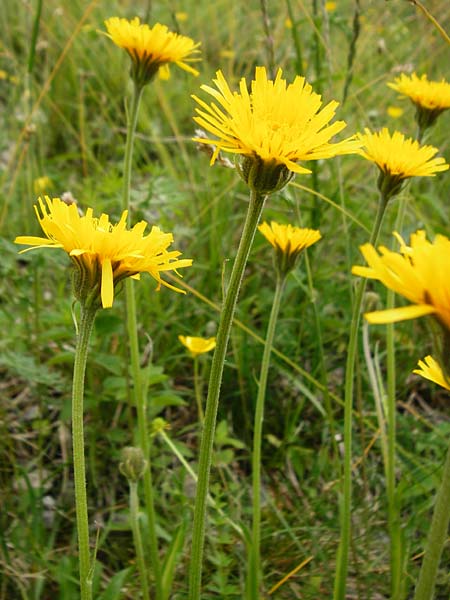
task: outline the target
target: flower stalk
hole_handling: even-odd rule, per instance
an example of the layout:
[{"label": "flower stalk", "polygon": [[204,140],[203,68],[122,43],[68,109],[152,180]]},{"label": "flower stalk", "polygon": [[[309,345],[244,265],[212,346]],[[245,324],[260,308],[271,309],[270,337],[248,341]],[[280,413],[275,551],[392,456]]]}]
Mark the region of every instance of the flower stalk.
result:
[{"label": "flower stalk", "polygon": [[97,307],[86,302],[81,304],[81,315],[76,346],[73,376],[72,401],[72,430],[75,500],[79,556],[80,600],[92,600],[92,574],[90,562],[89,533],[86,485],[86,476],[84,446],[83,411],[84,383],[89,341],[93,328]]},{"label": "flower stalk", "polygon": [[[340,542],[338,551],[334,587],[334,600],[345,600],[351,527],[352,485],[352,421],[354,377],[359,327],[361,315],[361,309],[367,280],[361,280],[357,285],[353,305],[350,332],[347,353],[345,384],[344,411],[344,468],[342,494],[342,501],[340,515]],[[383,218],[390,195],[380,190],[380,195],[377,212],[370,238],[372,244],[377,244]]]},{"label": "flower stalk", "polygon": [[246,218],[239,246],[224,301],[216,339],[216,346],[212,362],[199,459],[197,488],[194,515],[191,561],[189,572],[189,600],[200,600],[201,590],[202,566],[206,521],[206,509],[216,420],[225,358],[234,314],[244,271],[246,265],[258,222],[265,203],[266,196],[256,190],[252,189]]},{"label": "flower stalk", "polygon": [[145,562],[144,553],[141,534],[139,524],[139,508],[138,483],[130,480],[129,483],[130,496],[129,500],[130,506],[130,518],[134,544],[141,585],[142,596],[143,600],[150,600],[150,595],[148,581],[148,576]]},{"label": "flower stalk", "polygon": [[[158,548],[158,542],[156,534],[156,518],[154,506],[154,497],[151,467],[149,434],[147,426],[147,403],[143,393],[141,374],[138,336],[137,331],[136,302],[133,281],[129,278],[125,281],[127,317],[127,328],[130,351],[133,399],[137,414],[139,445],[144,454],[144,458],[148,461],[148,466],[143,475],[144,485],[145,505],[149,529],[149,540],[150,558],[156,589],[156,600],[161,600],[163,596],[162,585],[162,576]],[[138,114],[143,87],[134,81],[130,111],[128,115],[127,134],[125,150],[123,176],[123,210],[128,210],[128,218],[129,218],[132,160],[135,134]]]},{"label": "flower stalk", "polygon": [[249,555],[248,581],[249,600],[260,598],[260,589],[262,576],[261,567],[260,544],[261,514],[261,452],[265,397],[273,341],[280,308],[281,300],[287,276],[278,273],[272,307],[269,319],[260,373],[254,420],[253,446],[252,457],[252,489],[253,493],[252,510],[253,519],[252,526],[251,547]]}]

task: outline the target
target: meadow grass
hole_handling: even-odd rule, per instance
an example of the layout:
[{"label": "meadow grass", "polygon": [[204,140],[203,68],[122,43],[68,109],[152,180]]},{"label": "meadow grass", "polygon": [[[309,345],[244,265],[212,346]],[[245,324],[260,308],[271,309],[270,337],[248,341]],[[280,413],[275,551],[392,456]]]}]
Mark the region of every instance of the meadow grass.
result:
[{"label": "meadow grass", "polygon": [[[218,164],[210,168],[208,154],[191,141],[195,131],[193,94],[221,68],[229,83],[252,78],[256,64],[282,68],[287,81],[300,72],[326,100],[346,100],[337,110],[349,133],[386,126],[415,137],[414,108],[385,84],[403,71],[448,78],[448,44],[422,12],[403,0],[354,2],[344,0],[328,11],[321,0],[182,2],[44,2],[35,45],[32,38],[38,2],[8,0],[0,12],[0,100],[3,134],[0,139],[0,241],[1,245],[0,352],[0,599],[71,600],[78,597],[78,566],[70,433],[71,380],[75,345],[69,261],[63,253],[39,251],[18,256],[17,235],[41,235],[32,209],[38,195],[70,193],[82,209],[89,206],[118,220],[122,207],[122,166],[131,89],[128,57],[101,34],[106,17],[119,16],[163,23],[203,44],[198,79],[173,67],[170,81],[155,81],[144,89],[137,124],[130,200],[133,223],[142,218],[174,234],[176,246],[195,263],[176,284],[188,290],[185,297],[157,287],[145,276],[135,287],[144,390],[149,398],[148,420],[162,417],[171,429],[153,433],[151,447],[158,538],[167,599],[186,600],[195,482],[187,466],[197,471],[199,428],[192,361],[177,335],[215,336],[224,286],[228,282],[248,200],[247,188],[233,169]],[[377,205],[376,168],[359,156],[350,155],[316,163],[311,176],[301,175],[268,199],[262,219],[321,229],[322,239],[304,255],[302,263],[287,279],[276,330],[266,401],[262,451],[261,555],[264,577],[262,598],[331,598],[340,533],[338,497],[342,479],[344,371],[351,316],[352,264],[364,264],[358,246],[368,241]],[[257,233],[245,274],[225,364],[211,481],[202,599],[243,599],[251,521],[251,462],[252,432],[259,371],[275,283],[271,251],[262,235]],[[100,600],[140,597],[126,480],[119,472],[122,448],[139,443],[126,351],[125,292],[118,293],[113,308],[99,312],[92,336],[85,388],[85,438],[91,547],[97,546],[92,595]],[[450,431],[447,393],[411,374],[418,360],[431,352],[433,335],[423,319],[395,325],[397,425],[395,478],[401,506],[402,590],[398,600],[412,597]],[[353,414],[353,501],[347,597],[365,600],[391,598],[388,511],[383,451],[384,439],[362,343],[359,335]],[[443,172],[432,178],[416,178],[391,202],[382,227],[380,241],[390,247],[400,201],[404,206],[402,237],[416,230],[447,234],[449,175]],[[382,393],[386,386],[386,327],[373,325],[366,330],[374,374]],[[449,161],[448,111],[427,134],[426,139]],[[445,599],[450,592],[448,544],[443,554],[435,597]],[[448,34],[450,9],[446,0],[435,0],[428,8]],[[145,557],[149,557],[149,534],[142,493],[140,520]],[[372,303],[385,308],[387,291],[380,285],[369,283]],[[203,355],[198,369],[206,392],[211,356]],[[35,179],[49,177],[46,189],[34,190]],[[402,115],[391,118],[388,107],[402,107]]]}]

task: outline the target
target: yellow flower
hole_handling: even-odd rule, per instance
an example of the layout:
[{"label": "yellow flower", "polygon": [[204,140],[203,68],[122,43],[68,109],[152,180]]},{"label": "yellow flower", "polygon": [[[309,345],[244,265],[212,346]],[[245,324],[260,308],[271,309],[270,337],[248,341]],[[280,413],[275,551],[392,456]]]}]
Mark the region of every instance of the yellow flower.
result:
[{"label": "yellow flower", "polygon": [[[176,291],[183,292],[161,279],[160,272],[174,270],[192,265],[191,259],[178,259],[180,252],[166,250],[174,240],[172,234],[163,232],[157,227],[153,227],[148,235],[144,235],[144,231],[148,224],[144,221],[139,222],[131,230],[126,229],[127,211],[124,211],[119,222],[115,225],[110,223],[108,215],[103,214],[98,218],[93,217],[93,210],[89,207],[84,216],[80,216],[76,204],[67,205],[58,198],[45,197],[46,204],[39,198],[39,205],[34,208],[45,237],[21,236],[16,238],[15,243],[28,245],[35,247],[62,248],[67,252],[76,268],[76,279],[74,287],[77,298],[84,302],[88,298],[101,296],[101,305],[106,309],[113,305],[114,288],[117,283],[129,276],[138,280],[141,272],[148,272],[158,283],[158,288],[162,284]],[[33,249],[28,248],[20,252]]]},{"label": "yellow flower", "polygon": [[205,338],[188,336],[179,335],[178,338],[180,341],[192,354],[194,356],[208,352],[215,348],[216,344],[216,337],[209,338]]},{"label": "yellow flower", "polygon": [[422,75],[420,78],[414,73],[410,76],[403,73],[392,82],[387,85],[401,94],[408,97],[413,102],[417,109],[417,113],[416,117],[420,125],[424,128],[429,127],[443,111],[450,108],[450,84],[443,79],[440,81],[429,81],[426,74]]},{"label": "yellow flower", "polygon": [[415,369],[413,372],[441,386],[450,392],[450,384],[447,380],[438,362],[432,357],[429,355],[425,357],[424,361],[420,360],[418,362],[419,369]]},{"label": "yellow flower", "polygon": [[[221,71],[217,71],[214,82],[217,89],[204,85],[200,87],[216,100],[210,105],[194,95],[193,99],[201,106],[196,108],[197,116],[193,118],[200,126],[219,139],[197,138],[197,142],[216,146],[210,164],[215,162],[221,150],[245,157],[237,166],[241,175],[248,184],[266,192],[281,188],[292,177],[292,173],[309,173],[309,170],[299,165],[298,161],[321,159],[354,152],[359,145],[351,138],[335,144],[328,143],[331,138],[345,128],[346,124],[342,120],[329,125],[339,103],[332,101],[320,110],[322,104],[321,95],[314,93],[303,77],[297,76],[290,85],[282,77],[282,70],[278,70],[275,81],[268,80],[265,67],[256,67],[256,73],[249,92],[245,78],[240,79],[239,92],[232,92]],[[269,180],[267,187],[262,181],[265,177]]]},{"label": "yellow flower", "polygon": [[36,195],[42,194],[49,191],[53,186],[52,182],[48,176],[41,176],[43,177],[36,178],[33,183],[33,188]]},{"label": "yellow flower", "polygon": [[358,151],[361,156],[376,164],[380,171],[380,177],[378,181],[378,187],[388,198],[399,193],[404,180],[414,176],[433,176],[438,172],[447,170],[449,166],[442,157],[433,158],[438,150],[432,146],[421,146],[418,141],[408,138],[396,130],[391,136],[387,128],[383,128],[381,131],[373,133],[367,128],[364,134],[359,133],[357,137],[362,143],[362,148]]},{"label": "yellow flower", "polygon": [[392,251],[383,246],[379,248],[380,255],[371,244],[364,244],[360,249],[369,267],[353,266],[352,273],[360,276],[381,281],[385,286],[408,299],[412,304],[407,306],[388,310],[365,313],[366,320],[374,324],[395,322],[431,314],[435,316],[440,323],[446,330],[450,332],[450,240],[442,235],[437,235],[433,243],[426,239],[425,231],[418,231],[411,235],[410,246],[406,246],[398,234],[394,234],[401,243],[400,253]]},{"label": "yellow flower", "polygon": [[336,10],[337,6],[337,2],[333,1],[328,1],[326,2],[325,3],[325,10],[328,12],[332,12]]},{"label": "yellow flower", "polygon": [[270,225],[266,222],[261,224],[258,229],[275,249],[275,259],[277,268],[281,275],[285,275],[294,268],[302,251],[318,241],[321,237],[320,231],[316,230],[296,227],[289,224],[285,225],[272,221]]},{"label": "yellow flower", "polygon": [[183,69],[197,76],[198,72],[188,63],[201,60],[195,56],[198,52],[199,43],[195,43],[191,38],[169,31],[165,25],[157,23],[152,27],[140,23],[140,19],[136,17],[130,21],[124,18],[110,17],[105,23],[109,36],[116,45],[126,50],[132,61],[131,75],[138,85],[144,85],[150,81],[160,67],[163,67],[163,77],[166,77],[169,63],[174,63]]},{"label": "yellow flower", "polygon": [[391,117],[394,118],[398,118],[402,116],[404,112],[403,108],[395,106],[388,106],[387,110],[387,114]]}]

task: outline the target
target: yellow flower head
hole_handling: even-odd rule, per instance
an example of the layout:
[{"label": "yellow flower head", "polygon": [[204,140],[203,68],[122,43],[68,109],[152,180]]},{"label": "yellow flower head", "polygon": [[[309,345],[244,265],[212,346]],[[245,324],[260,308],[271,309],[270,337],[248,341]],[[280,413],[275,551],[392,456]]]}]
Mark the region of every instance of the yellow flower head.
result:
[{"label": "yellow flower head", "polygon": [[329,140],[347,126],[342,120],[329,125],[339,104],[333,100],[320,110],[322,103],[320,94],[314,93],[303,77],[297,76],[290,85],[284,80],[280,68],[274,81],[268,79],[265,67],[256,67],[255,78],[251,83],[249,92],[245,78],[240,79],[239,92],[232,92],[221,71],[217,71],[214,82],[217,89],[204,85],[200,87],[217,101],[208,104],[196,96],[192,97],[201,107],[196,109],[197,115],[193,120],[218,139],[196,138],[197,142],[216,146],[210,164],[215,162],[220,150],[240,155],[244,158],[238,166],[241,175],[250,186],[267,193],[284,186],[294,173],[309,173],[309,170],[299,165],[297,161],[316,160],[354,152],[359,145],[352,138],[332,145]]},{"label": "yellow flower head", "polygon": [[15,243],[33,246],[20,252],[38,247],[61,248],[67,252],[76,268],[75,294],[83,303],[88,298],[100,297],[102,306],[107,309],[113,305],[114,286],[128,276],[138,280],[141,272],[148,272],[158,283],[158,288],[162,284],[176,291],[185,293],[161,279],[160,273],[192,265],[192,259],[178,259],[180,252],[166,250],[174,240],[172,234],[163,232],[157,227],[152,227],[150,233],[143,235],[148,223],[141,221],[128,231],[126,224],[128,211],[124,211],[119,222],[115,225],[110,223],[108,215],[103,214],[98,218],[93,217],[93,210],[89,207],[84,216],[80,216],[76,204],[67,205],[58,198],[45,197],[45,203],[39,198],[39,205],[34,207],[37,217],[46,237],[22,236],[16,238]]},{"label": "yellow flower head", "polygon": [[110,17],[105,23],[109,36],[116,45],[126,50],[132,61],[131,75],[138,85],[144,85],[149,82],[158,70],[162,67],[163,78],[167,78],[167,71],[169,63],[174,63],[186,71],[198,76],[198,71],[188,63],[200,60],[197,56],[200,43],[195,43],[191,38],[169,31],[165,25],[157,23],[152,27],[140,23],[140,19],[136,17],[130,21],[124,18]]},{"label": "yellow flower head", "polygon": [[432,146],[421,146],[418,141],[408,138],[396,131],[391,135],[386,127],[380,131],[374,133],[366,128],[364,134],[360,133],[356,136],[362,143],[362,147],[359,151],[360,155],[377,165],[380,171],[378,186],[380,190],[386,193],[388,197],[398,194],[405,179],[416,176],[433,176],[438,172],[447,170],[449,166],[442,157],[434,158],[438,150]]},{"label": "yellow flower head", "polygon": [[318,241],[321,237],[320,231],[304,228],[300,228],[290,225],[279,224],[273,221],[269,224],[265,222],[261,224],[258,229],[272,246],[275,250],[275,260],[276,266],[282,276],[286,274],[294,268],[302,251]]},{"label": "yellow flower head", "polygon": [[209,338],[205,338],[188,336],[179,335],[178,338],[180,341],[191,353],[194,356],[208,352],[215,348],[216,344],[216,337]]},{"label": "yellow flower head", "polygon": [[410,246],[406,246],[402,239],[396,234],[401,243],[400,253],[394,252],[380,245],[379,254],[371,244],[361,245],[361,251],[369,267],[353,266],[352,273],[360,276],[381,281],[385,286],[408,299],[412,304],[408,306],[388,310],[365,313],[365,317],[369,322],[374,324],[395,322],[431,314],[435,316],[445,330],[450,331],[450,240],[442,235],[437,235],[434,242],[427,241],[425,231],[418,231],[411,235]]},{"label": "yellow flower head", "polygon": [[432,357],[429,355],[425,357],[424,361],[420,360],[418,362],[419,369],[415,369],[413,372],[441,386],[450,392],[450,382],[446,378],[443,371],[440,366],[438,362]]},{"label": "yellow flower head", "polygon": [[403,73],[387,86],[408,97],[413,102],[417,109],[417,113],[416,117],[420,125],[424,128],[429,127],[443,111],[450,108],[450,84],[443,79],[440,81],[429,81],[426,74],[422,75],[420,78],[414,73],[409,76]]}]

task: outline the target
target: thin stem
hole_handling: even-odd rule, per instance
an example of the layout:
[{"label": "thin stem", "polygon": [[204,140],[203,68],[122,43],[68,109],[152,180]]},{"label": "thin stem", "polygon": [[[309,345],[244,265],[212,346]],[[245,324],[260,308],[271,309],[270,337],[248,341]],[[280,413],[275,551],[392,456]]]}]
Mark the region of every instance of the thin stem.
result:
[{"label": "thin stem", "polygon": [[147,571],[145,563],[142,540],[139,523],[139,509],[138,482],[129,480],[130,494],[130,517],[137,562],[141,583],[142,598],[145,600],[150,600],[150,596]]},{"label": "thin stem", "polygon": [[[394,323],[387,324],[386,335],[387,367],[387,402],[388,446],[387,450],[386,481],[388,504],[388,524],[390,540],[391,595],[392,600],[401,600],[405,577],[402,572],[403,554],[401,530],[399,497],[397,492],[395,476],[396,454],[395,450],[396,442],[396,365],[395,354]],[[401,230],[406,207],[406,197],[402,196],[400,202],[395,224],[395,231]],[[394,305],[395,294],[392,290],[388,290],[387,297],[387,309],[392,309]]]},{"label": "thin stem", "polygon": [[[340,542],[337,559],[334,587],[334,600],[345,600],[345,595],[348,566],[348,557],[350,540],[352,497],[352,420],[354,376],[361,309],[367,280],[364,278],[358,281],[354,300],[347,353],[345,384],[344,413],[344,468],[343,495],[340,516],[340,525],[341,529]],[[379,235],[384,214],[387,204],[387,199],[381,195],[376,216],[369,243],[376,245]]]},{"label": "thin stem", "polygon": [[75,496],[79,554],[79,568],[81,600],[92,600],[92,580],[90,568],[89,532],[86,487],[86,477],[84,447],[83,412],[84,382],[89,340],[95,319],[96,310],[82,306],[76,347],[73,376],[72,401],[72,431]]},{"label": "thin stem", "polygon": [[260,372],[259,384],[256,402],[254,422],[252,465],[252,473],[253,479],[252,486],[253,496],[252,513],[253,517],[252,530],[252,543],[249,558],[249,600],[256,600],[260,598],[261,569],[260,548],[261,504],[261,452],[264,411],[264,406],[271,353],[276,325],[280,307],[282,294],[285,286],[286,277],[277,276],[276,287],[269,319],[265,343]]},{"label": "thin stem", "polygon": [[[143,87],[139,87],[136,83],[133,83],[133,90],[131,102],[131,106],[128,113],[127,122],[127,133],[124,158],[123,173],[123,210],[130,210],[130,200],[131,180],[132,162],[135,133],[140,102],[142,95]],[[130,212],[128,214],[128,226],[130,223]]]},{"label": "thin stem", "polygon": [[194,356],[193,360],[194,362],[194,383],[196,403],[197,403],[198,416],[200,424],[203,425],[204,419],[204,412],[203,408],[201,384],[199,373],[199,365],[198,356]]},{"label": "thin stem", "polygon": [[414,600],[432,600],[435,587],[436,577],[443,548],[446,541],[450,518],[450,444],[449,446],[444,466],[441,485],[437,493],[434,511],[429,532],[424,556],[417,586],[415,591]]},{"label": "thin stem", "polygon": [[440,34],[447,43],[450,44],[450,37],[445,30],[440,24],[437,20],[426,8],[419,0],[408,0],[420,9],[426,17],[439,32]]},{"label": "thin stem", "polygon": [[[163,439],[173,453],[184,467],[194,481],[197,483],[198,479],[197,474],[193,470],[190,465],[176,447],[163,429],[158,432],[158,433]],[[218,513],[238,534],[244,541],[245,538],[244,534],[240,526],[235,523],[231,518],[227,516],[211,495],[208,493],[207,499],[210,506],[212,506]]]},{"label": "thin stem", "polygon": [[267,56],[268,70],[271,77],[275,77],[275,66],[274,47],[274,43],[273,36],[271,32],[271,27],[269,13],[268,0],[260,0],[261,10],[265,37],[265,41],[267,52]]},{"label": "thin stem", "polygon": [[[154,498],[150,454],[149,436],[147,426],[147,408],[142,386],[137,327],[136,303],[132,278],[127,278],[125,285],[126,291],[127,325],[131,364],[131,371],[133,383],[132,394],[137,413],[139,444],[144,454],[144,458],[148,461],[148,466],[143,475],[144,483],[145,505],[149,529],[149,544],[151,565],[155,582],[157,600],[162,599],[162,573],[158,550],[158,542],[156,534],[156,520],[154,506]],[[130,193],[133,145],[139,107],[143,88],[134,83],[131,105],[128,117],[127,135],[124,160],[123,183],[123,210],[130,210]],[[130,221],[130,213],[128,213],[128,224]]]},{"label": "thin stem", "polygon": [[189,574],[189,600],[200,600],[203,550],[205,533],[208,488],[216,421],[224,363],[235,309],[245,267],[258,223],[266,198],[256,191],[252,191],[247,214],[242,234],[221,313],[220,321],[216,338],[216,346],[211,367],[204,425],[199,456],[198,479],[194,516],[191,560]]},{"label": "thin stem", "polygon": [[292,33],[292,37],[295,50],[295,72],[300,75],[304,73],[303,64],[301,41],[300,36],[297,27],[298,25],[295,19],[293,10],[291,0],[286,0],[286,3],[289,17],[291,21],[292,27],[291,31]]}]

